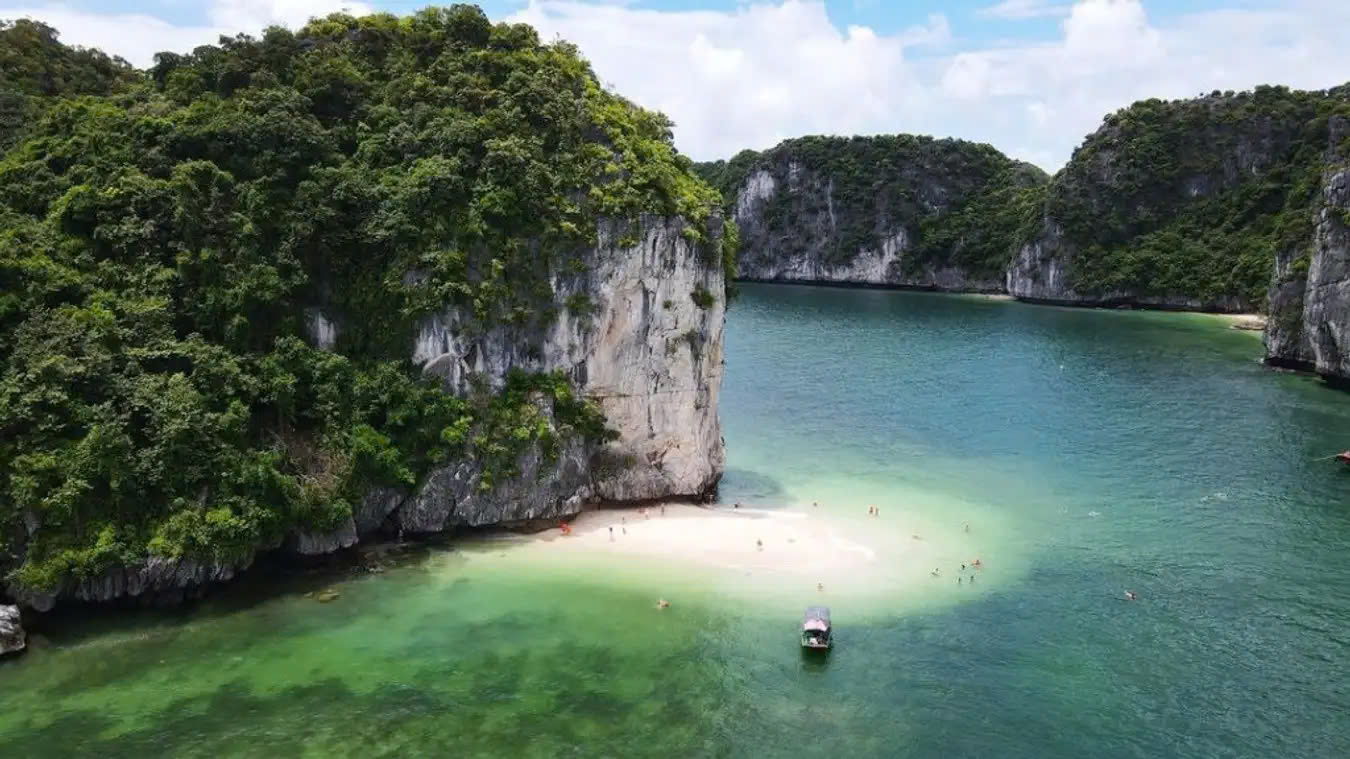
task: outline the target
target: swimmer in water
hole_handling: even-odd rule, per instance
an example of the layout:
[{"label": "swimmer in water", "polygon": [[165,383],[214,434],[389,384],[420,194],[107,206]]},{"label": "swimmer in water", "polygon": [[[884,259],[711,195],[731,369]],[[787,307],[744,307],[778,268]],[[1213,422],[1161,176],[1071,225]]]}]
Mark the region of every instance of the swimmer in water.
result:
[{"label": "swimmer in water", "polygon": [[658,599],[657,609],[664,609],[670,606],[669,602],[664,599]]},{"label": "swimmer in water", "polygon": [[939,568],[935,568],[930,574],[935,577],[939,577],[940,575],[940,570]]},{"label": "swimmer in water", "polygon": [[964,579],[960,576],[958,576],[958,585],[961,585],[963,580]]},{"label": "swimmer in water", "polygon": [[961,570],[964,571],[966,568],[966,564],[963,563],[961,566]]},{"label": "swimmer in water", "polygon": [[818,502],[813,501],[812,506],[814,507],[818,507]]},{"label": "swimmer in water", "polygon": [[818,582],[817,586],[818,590],[819,591],[823,592],[823,583]]},{"label": "swimmer in water", "polygon": [[611,542],[614,540],[613,529],[611,525],[608,529],[609,533],[609,538]]},{"label": "swimmer in water", "polygon": [[970,523],[967,521],[963,523],[963,531],[967,533],[969,533],[970,529]]},{"label": "swimmer in water", "polygon": [[758,551],[763,549],[763,544],[761,539],[757,539],[756,543],[757,547]]},{"label": "swimmer in water", "polygon": [[976,569],[982,569],[982,562],[980,558],[976,558],[971,561],[971,566]]},{"label": "swimmer in water", "polygon": [[1134,591],[1126,590],[1124,594],[1124,598],[1128,601],[1132,601],[1137,600],[1137,595]]}]

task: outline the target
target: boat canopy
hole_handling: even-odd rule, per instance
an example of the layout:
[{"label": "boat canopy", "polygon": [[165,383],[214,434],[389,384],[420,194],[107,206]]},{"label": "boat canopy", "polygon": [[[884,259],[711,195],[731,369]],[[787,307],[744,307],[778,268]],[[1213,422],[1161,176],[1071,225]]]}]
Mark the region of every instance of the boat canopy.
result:
[{"label": "boat canopy", "polygon": [[815,630],[828,631],[830,628],[830,612],[828,607],[815,606],[807,609],[804,616],[803,627],[804,630]]}]

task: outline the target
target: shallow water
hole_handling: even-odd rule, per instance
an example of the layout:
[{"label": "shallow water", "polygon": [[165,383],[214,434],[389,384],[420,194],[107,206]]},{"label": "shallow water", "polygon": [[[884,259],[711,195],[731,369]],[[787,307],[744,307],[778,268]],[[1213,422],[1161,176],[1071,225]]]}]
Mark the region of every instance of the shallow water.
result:
[{"label": "shallow water", "polygon": [[[748,286],[729,314],[723,414],[729,456],[722,503],[824,520],[875,544],[878,566],[813,587],[784,586],[769,594],[728,568],[619,556],[576,558],[502,541],[426,553],[384,573],[332,582],[342,597],[326,605],[305,596],[317,580],[297,577],[268,590],[234,588],[193,609],[52,625],[37,651],[0,664],[0,756],[658,756],[1341,757],[1350,753],[1350,472],[1315,459],[1350,445],[1350,396],[1259,366],[1260,340],[1209,316],[1059,309],[972,298],[858,290]],[[795,642],[800,606],[823,601],[833,606],[839,646],[825,659],[802,656]],[[895,558],[913,547],[913,532],[944,573],[890,582],[915,570]],[[976,554],[987,563],[972,588],[958,565]],[[655,611],[657,596],[672,598],[672,609]]]}]

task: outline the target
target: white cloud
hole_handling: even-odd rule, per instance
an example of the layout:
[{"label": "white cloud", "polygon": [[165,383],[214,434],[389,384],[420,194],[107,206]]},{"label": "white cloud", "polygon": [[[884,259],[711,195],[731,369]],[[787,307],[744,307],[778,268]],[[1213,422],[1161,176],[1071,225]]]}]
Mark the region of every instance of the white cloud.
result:
[{"label": "white cloud", "polygon": [[1070,13],[1070,4],[1048,0],[1003,0],[997,4],[980,9],[976,15],[986,18],[1009,19],[1025,19],[1047,17],[1065,16]]},{"label": "white cloud", "polygon": [[199,45],[215,43],[221,35],[232,36],[240,32],[256,34],[269,25],[282,25],[297,28],[311,18],[346,9],[354,13],[370,13],[370,5],[346,0],[213,0],[206,12],[209,25],[174,25],[146,13],[99,13],[80,10],[58,3],[50,3],[25,6],[0,6],[0,19],[34,18],[58,29],[61,41],[67,44],[99,48],[111,54],[120,55],[137,66],[146,67],[152,64],[154,53],[163,51],[186,52]]},{"label": "white cloud", "polygon": [[[1198,12],[1161,20],[1150,18],[1140,0],[1065,0],[1059,35],[1041,42],[971,45],[944,15],[932,15],[926,24],[885,35],[860,25],[840,31],[819,0],[753,0],[729,11],[657,11],[634,4],[555,0],[533,0],[509,18],[534,24],[546,40],[557,35],[577,43],[605,83],[628,97],[672,116],[679,148],[699,159],[726,157],[743,148],[766,148],[784,138],[802,135],[910,132],[954,136],[991,143],[1010,154],[1054,170],[1104,115],[1143,97],[1189,97],[1215,89],[1241,89],[1268,82],[1317,89],[1350,81],[1350,58],[1344,54],[1345,29],[1350,28],[1350,3],[1343,0],[1261,0],[1264,7]],[[0,7],[0,19],[29,14],[54,24],[67,42],[99,46],[144,65],[157,49],[184,50],[240,29],[254,33],[268,23],[300,24],[306,17],[353,4],[347,0],[214,0],[205,28],[176,27],[144,16],[82,13],[56,6],[35,6],[22,13]],[[1049,10],[1055,2],[1002,2],[1002,6]]]}]

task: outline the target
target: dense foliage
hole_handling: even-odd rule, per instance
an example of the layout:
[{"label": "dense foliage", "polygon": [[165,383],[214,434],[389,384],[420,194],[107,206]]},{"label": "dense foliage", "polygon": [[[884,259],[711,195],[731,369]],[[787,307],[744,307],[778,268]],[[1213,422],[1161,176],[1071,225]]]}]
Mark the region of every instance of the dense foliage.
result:
[{"label": "dense foliage", "polygon": [[1319,192],[1330,115],[1350,112],[1350,87],[1324,92],[1300,92],[1281,87],[1258,87],[1254,92],[1218,93],[1192,100],[1140,102],[1107,117],[1102,128],[1088,138],[1052,184],[1046,206],[1047,216],[1062,226],[1065,236],[1079,251],[1072,270],[1073,286],[1081,292],[1124,291],[1147,295],[1182,295],[1207,299],[1235,295],[1257,305],[1264,303],[1276,252],[1311,242],[1312,204]]},{"label": "dense foliage", "polygon": [[[0,559],[24,585],[44,587],[154,555],[228,561],[277,542],[292,529],[328,529],[345,520],[355,500],[374,485],[410,485],[435,461],[472,454],[483,463],[485,487],[512,473],[517,454],[538,440],[548,452],[565,436],[606,437],[600,413],[558,376],[512,376],[501,394],[459,399],[422,380],[408,361],[415,318],[452,303],[477,316],[478,324],[544,325],[560,310],[548,273],[585,274],[579,255],[594,239],[597,219],[653,213],[684,216],[688,235],[702,242],[717,196],[673,149],[669,121],[603,90],[574,47],[562,42],[543,45],[529,26],[493,24],[474,6],[453,6],[410,15],[328,16],[295,32],[271,27],[258,40],[240,35],[183,55],[164,52],[143,75],[97,53],[58,47],[52,32],[37,27],[39,45],[12,44],[37,28],[21,24],[0,31],[3,65],[25,96],[46,98],[38,117],[0,161],[0,544]],[[342,327],[333,352],[306,343],[306,316],[319,307]],[[551,398],[557,420],[549,425],[534,401]]]},{"label": "dense foliage", "polygon": [[23,19],[12,22],[0,20],[0,150],[12,146],[26,126],[38,121],[46,105],[56,96],[81,95],[103,95],[124,89],[140,77],[123,59],[109,57],[100,51],[68,47],[59,42],[56,30],[39,22]]},{"label": "dense foliage", "polygon": [[740,191],[753,171],[768,170],[780,188],[762,209],[764,222],[785,245],[804,245],[829,224],[827,263],[844,265],[864,250],[880,250],[887,236],[904,227],[914,247],[903,263],[917,270],[929,264],[964,266],[974,274],[999,274],[1004,267],[1014,235],[1047,179],[1038,168],[1011,160],[989,145],[910,135],[845,138],[815,136],[789,140],[766,152],[743,151],[729,160],[696,165],[698,173],[721,192],[730,213]]}]

